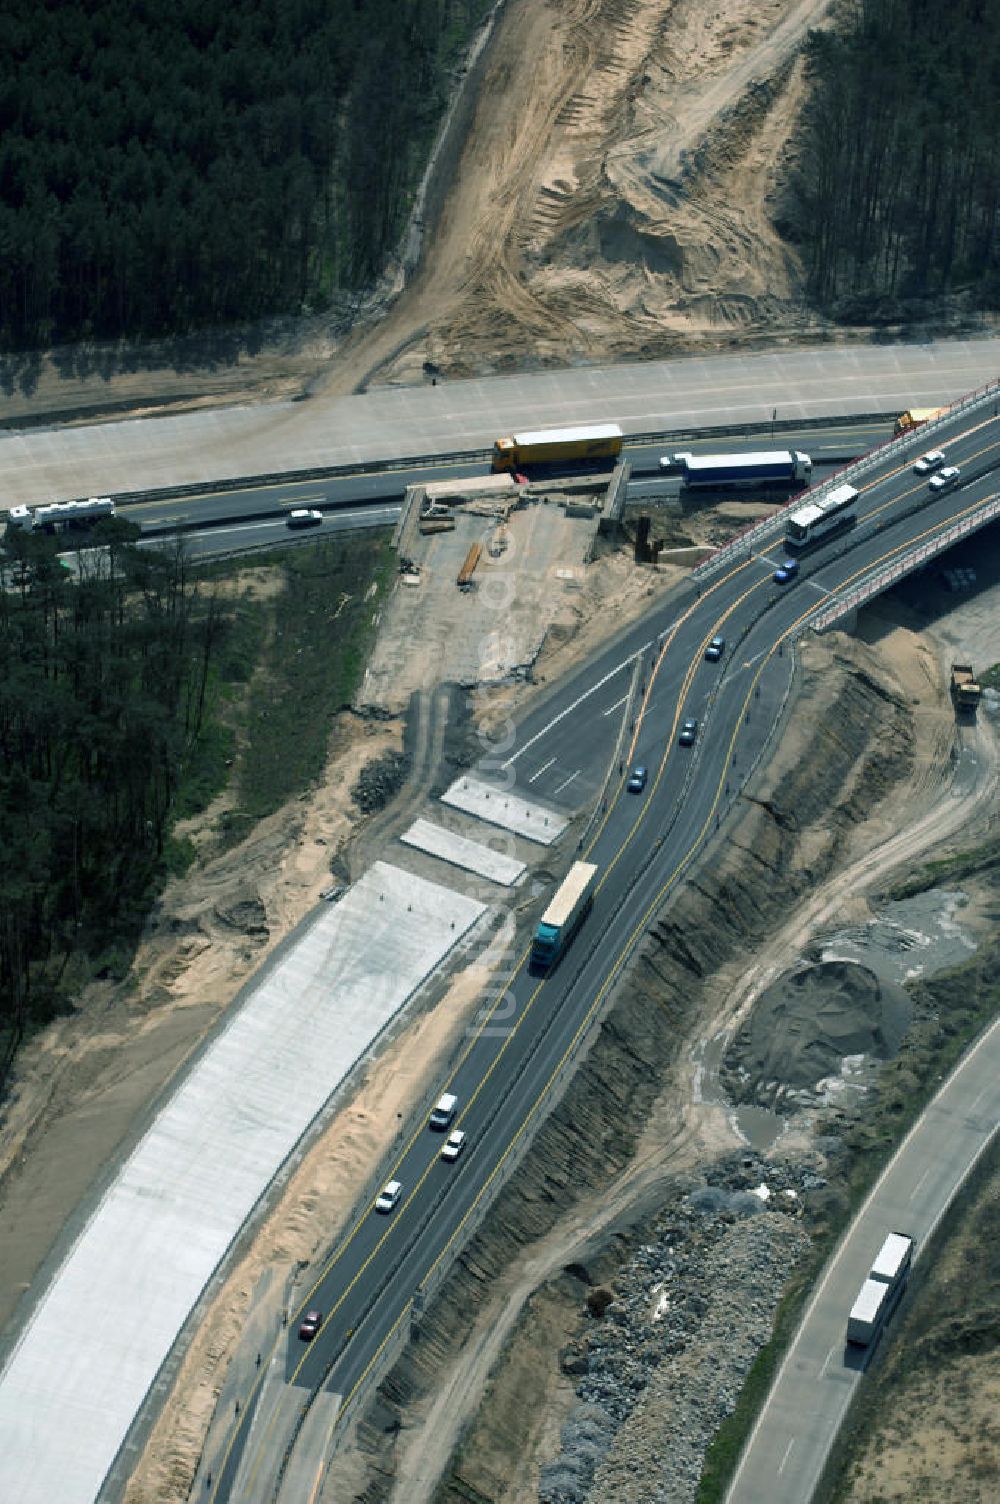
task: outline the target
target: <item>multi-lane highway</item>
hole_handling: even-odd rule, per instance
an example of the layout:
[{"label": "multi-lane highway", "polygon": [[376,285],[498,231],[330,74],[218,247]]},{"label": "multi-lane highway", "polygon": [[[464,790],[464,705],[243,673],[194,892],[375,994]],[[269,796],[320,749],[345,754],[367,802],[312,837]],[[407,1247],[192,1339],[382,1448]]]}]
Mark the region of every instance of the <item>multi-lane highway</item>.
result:
[{"label": "multi-lane highway", "polygon": [[[791,675],[791,645],[816,608],[847,582],[940,531],[996,490],[993,470],[1000,462],[1000,423],[989,408],[957,417],[934,440],[963,471],[959,489],[934,499],[910,467],[919,449],[884,456],[864,477],[857,527],[805,558],[799,580],[779,587],[772,574],[783,553],[780,535],[758,550],[735,552],[702,589],[689,585],[627,632],[524,719],[507,748],[484,760],[483,775],[516,784],[519,792],[576,811],[601,791],[637,659],[640,665],[636,732],[628,738],[627,761],[651,768],[645,793],[629,796],[615,778],[608,803],[586,838],[585,854],[601,871],[593,910],[556,972],[543,980],[528,973],[523,943],[513,948],[505,987],[488,1001],[449,1081],[428,1083],[428,1100],[446,1088],[458,1095],[458,1125],[468,1133],[468,1150],[455,1166],[440,1161],[440,1140],[420,1121],[379,1178],[402,1181],[402,1199],[388,1218],[367,1210],[320,1270],[284,1336],[287,1383],[307,1393],[322,1386],[350,1406],[415,1309],[530,1136],[559,1078],[600,1011],[644,928],[713,838],[724,839],[726,811],[767,742]],[[268,1427],[251,1429],[253,1402],[234,1425],[225,1465],[215,1481],[213,1498],[228,1498],[235,1473],[275,1480],[265,1458],[279,1440]],[[307,1347],[294,1336],[300,1314],[310,1306],[324,1312],[320,1333]],[[678,745],[678,726],[685,715],[699,718],[699,736],[693,748]],[[720,663],[705,661],[705,645],[717,633],[728,643]]]},{"label": "multi-lane highway", "polygon": [[[183,536],[193,557],[275,545],[305,536],[287,532],[287,516],[293,509],[309,507],[323,513],[323,524],[307,536],[356,528],[390,526],[397,520],[407,486],[485,474],[489,465],[483,458],[368,472],[355,472],[314,480],[211,491],[183,497],[165,495],[121,505],[118,513],[141,526],[146,539]],[[886,425],[863,421],[782,435],[778,446],[805,448],[814,459],[816,481],[885,437]],[[659,474],[659,458],[666,446],[663,442],[627,443],[624,453],[633,468],[628,500],[652,504],[677,494],[679,481]],[[696,451],[711,447],[711,441],[686,441],[686,447]]]},{"label": "multi-lane highway", "polygon": [[992,380],[1000,367],[1000,339],[990,338],[905,345],[828,346],[727,356],[685,357],[641,364],[557,370],[431,386],[380,389],[341,399],[267,404],[62,429],[0,432],[0,458],[7,500],[26,504],[91,495],[116,495],[198,485],[208,489],[221,479],[279,476],[331,466],[456,454],[488,448],[498,435],[523,429],[616,420],[626,433],[695,431],[709,426],[751,424],[763,432],[776,413],[778,421],[901,411],[914,405],[938,405]]}]

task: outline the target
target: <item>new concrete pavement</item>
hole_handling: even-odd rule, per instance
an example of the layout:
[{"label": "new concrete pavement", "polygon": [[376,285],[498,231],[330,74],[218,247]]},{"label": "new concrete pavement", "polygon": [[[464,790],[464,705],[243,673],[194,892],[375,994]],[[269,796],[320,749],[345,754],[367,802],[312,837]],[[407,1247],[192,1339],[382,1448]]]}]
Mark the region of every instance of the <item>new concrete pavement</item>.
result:
[{"label": "new concrete pavement", "polygon": [[500,434],[547,426],[617,420],[627,433],[742,424],[767,425],[771,420],[881,412],[939,404],[985,384],[1000,372],[1000,338],[899,345],[836,346],[725,357],[687,357],[643,364],[563,370],[430,386],[380,389],[334,401],[324,398],[61,429],[0,432],[0,462],[7,504],[211,484],[224,479],[281,474],[321,467],[488,448]]}]

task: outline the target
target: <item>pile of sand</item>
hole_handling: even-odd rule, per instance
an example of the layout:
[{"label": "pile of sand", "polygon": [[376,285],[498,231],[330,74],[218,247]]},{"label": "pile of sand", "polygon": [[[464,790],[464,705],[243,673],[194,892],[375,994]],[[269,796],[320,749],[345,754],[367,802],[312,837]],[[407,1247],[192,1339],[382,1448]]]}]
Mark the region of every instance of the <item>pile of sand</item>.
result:
[{"label": "pile of sand", "polygon": [[895,1057],[912,1016],[912,1004],[903,987],[879,978],[873,970],[853,962],[836,960],[804,966],[786,973],[762,993],[725,1056],[720,1076],[732,1101],[757,1104],[791,1112],[802,1104],[802,1093],[814,1093],[822,1079],[839,1074],[845,1059],[862,1057],[886,1060]]}]

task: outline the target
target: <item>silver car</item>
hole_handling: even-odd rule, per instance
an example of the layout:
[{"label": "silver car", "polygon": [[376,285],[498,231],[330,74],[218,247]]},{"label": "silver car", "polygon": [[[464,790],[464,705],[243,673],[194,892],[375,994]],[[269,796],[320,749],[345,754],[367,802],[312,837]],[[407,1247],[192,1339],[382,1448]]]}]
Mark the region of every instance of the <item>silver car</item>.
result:
[{"label": "silver car", "polygon": [[929,480],[928,485],[929,490],[934,493],[940,493],[950,489],[958,482],[961,472],[959,468],[954,466],[949,466],[942,469]]},{"label": "silver car", "polygon": [[386,1184],[375,1203],[375,1211],[382,1213],[389,1213],[394,1209],[400,1198],[402,1190],[402,1184],[398,1181],[392,1180]]}]

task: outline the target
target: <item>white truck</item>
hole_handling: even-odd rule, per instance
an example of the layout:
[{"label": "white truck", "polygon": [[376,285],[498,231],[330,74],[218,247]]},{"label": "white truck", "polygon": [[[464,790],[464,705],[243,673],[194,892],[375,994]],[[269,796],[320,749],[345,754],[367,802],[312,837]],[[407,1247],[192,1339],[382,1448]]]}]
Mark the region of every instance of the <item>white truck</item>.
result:
[{"label": "white truck", "polygon": [[847,1327],[847,1342],[865,1348],[873,1344],[901,1298],[911,1266],[913,1247],[913,1239],[905,1234],[891,1232],[886,1237],[850,1312]]},{"label": "white truck", "polygon": [[588,912],[592,903],[598,868],[594,864],[578,861],[573,863],[569,873],[553,897],[538,924],[531,948],[530,965],[534,971],[548,971],[554,966]]},{"label": "white truck", "polygon": [[23,505],[10,508],[8,514],[8,526],[30,531],[58,532],[76,527],[87,526],[102,518],[115,516],[115,505],[113,499],[106,497],[92,497],[85,500],[40,505],[33,508]]}]

